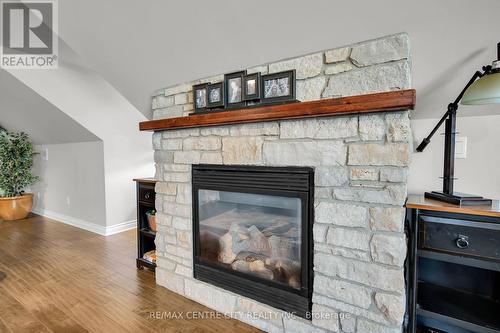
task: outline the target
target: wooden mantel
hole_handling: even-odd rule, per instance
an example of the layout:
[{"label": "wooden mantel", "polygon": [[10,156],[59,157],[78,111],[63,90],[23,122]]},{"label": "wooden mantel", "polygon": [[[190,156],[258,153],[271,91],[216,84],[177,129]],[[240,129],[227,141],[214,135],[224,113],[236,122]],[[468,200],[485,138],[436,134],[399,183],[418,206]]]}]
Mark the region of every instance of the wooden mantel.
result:
[{"label": "wooden mantel", "polygon": [[140,122],[140,131],[157,131],[199,127],[258,122],[327,116],[366,113],[384,112],[391,111],[414,109],[416,98],[416,94],[415,90],[404,90],[398,91],[370,94],[297,103],[267,106],[261,106],[253,108],[242,109],[181,117]]}]

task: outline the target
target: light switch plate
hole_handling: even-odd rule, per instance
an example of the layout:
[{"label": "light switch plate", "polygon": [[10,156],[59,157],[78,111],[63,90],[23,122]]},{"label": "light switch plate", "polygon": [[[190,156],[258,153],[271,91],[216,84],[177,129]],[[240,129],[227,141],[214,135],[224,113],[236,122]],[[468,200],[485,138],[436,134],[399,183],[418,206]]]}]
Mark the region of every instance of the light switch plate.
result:
[{"label": "light switch plate", "polygon": [[456,137],[455,152],[455,158],[458,159],[466,159],[467,155],[467,137]]}]

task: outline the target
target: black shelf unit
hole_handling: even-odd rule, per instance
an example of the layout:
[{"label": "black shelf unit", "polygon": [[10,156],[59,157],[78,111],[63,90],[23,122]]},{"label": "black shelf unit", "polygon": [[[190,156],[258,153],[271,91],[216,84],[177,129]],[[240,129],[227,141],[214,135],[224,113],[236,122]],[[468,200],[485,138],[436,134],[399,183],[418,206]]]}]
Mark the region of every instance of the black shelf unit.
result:
[{"label": "black shelf unit", "polygon": [[406,276],[408,291],[408,301],[405,332],[412,333],[444,332],[449,333],[500,333],[500,250],[496,244],[500,244],[500,218],[450,212],[407,208],[406,231],[409,241],[409,249],[406,264]]},{"label": "black shelf unit", "polygon": [[149,251],[155,250],[155,242],[156,232],[152,231],[149,227],[148,219],[146,213],[151,210],[155,210],[155,187],[156,181],[152,179],[133,179],[136,183],[137,199],[137,244],[138,248],[137,253],[136,265],[138,269],[149,268],[147,269],[155,270],[156,264],[143,258],[144,254]]}]

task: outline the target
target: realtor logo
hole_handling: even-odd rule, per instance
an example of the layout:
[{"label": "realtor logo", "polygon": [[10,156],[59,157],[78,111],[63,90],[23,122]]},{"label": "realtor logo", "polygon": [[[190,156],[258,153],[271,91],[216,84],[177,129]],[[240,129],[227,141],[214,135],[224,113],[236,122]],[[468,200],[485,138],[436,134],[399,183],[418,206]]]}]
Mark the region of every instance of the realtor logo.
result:
[{"label": "realtor logo", "polygon": [[52,0],[40,1],[36,0],[27,2],[11,1],[1,1],[1,12],[0,16],[2,20],[1,29],[1,39],[0,66],[5,69],[44,69],[57,68],[58,58],[57,13],[56,2]]}]

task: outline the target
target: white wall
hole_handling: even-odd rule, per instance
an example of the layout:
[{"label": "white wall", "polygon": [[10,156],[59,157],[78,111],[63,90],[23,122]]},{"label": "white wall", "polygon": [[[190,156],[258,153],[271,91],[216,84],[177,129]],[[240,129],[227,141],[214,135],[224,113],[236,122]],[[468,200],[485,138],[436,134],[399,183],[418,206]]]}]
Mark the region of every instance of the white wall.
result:
[{"label": "white wall", "polygon": [[[455,159],[455,177],[459,179],[455,180],[455,191],[480,195],[495,199],[500,199],[500,111],[498,116],[458,117],[457,124],[458,137],[468,137],[467,159]],[[444,126],[437,132],[424,152],[420,153],[415,152],[410,166],[408,187],[409,193],[421,193],[425,191],[442,189],[442,180],[438,178],[443,174],[444,137],[439,134],[444,132]],[[413,119],[412,124],[415,141],[414,149],[437,123],[438,119]],[[465,106],[461,108],[474,108]]]},{"label": "white wall", "polygon": [[30,189],[34,194],[34,211],[48,216],[63,217],[65,222],[77,221],[81,224],[92,224],[102,227],[106,227],[106,211],[105,200],[103,146],[102,142],[77,143],[40,145],[35,146],[35,150],[39,153],[34,157],[34,174],[40,177],[40,181]]},{"label": "white wall", "polygon": [[[132,178],[154,176],[153,152],[151,146],[152,134],[148,132],[139,132],[139,122],[146,120],[145,116],[136,109],[104,79],[100,75],[89,68],[64,42],[59,41],[60,49],[59,68],[54,70],[14,70],[8,71],[14,76],[37,93],[102,140],[101,156],[98,162],[103,161],[104,174],[102,195],[104,195],[105,209],[105,226],[109,228],[125,224],[131,225],[136,219],[136,209],[135,190]],[[58,196],[60,201],[65,202],[65,197],[62,193]],[[68,161],[75,156],[68,155]]]}]

